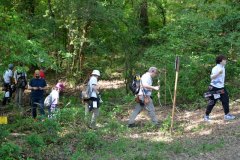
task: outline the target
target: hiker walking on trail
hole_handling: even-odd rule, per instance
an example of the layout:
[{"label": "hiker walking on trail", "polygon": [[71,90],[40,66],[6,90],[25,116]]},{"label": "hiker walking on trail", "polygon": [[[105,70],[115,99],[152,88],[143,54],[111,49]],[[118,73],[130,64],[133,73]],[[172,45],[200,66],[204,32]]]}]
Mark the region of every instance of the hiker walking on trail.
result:
[{"label": "hiker walking on trail", "polygon": [[148,71],[144,74],[142,76],[140,80],[140,89],[136,99],[137,103],[137,104],[135,107],[135,108],[130,116],[128,123],[128,127],[135,127],[135,119],[137,116],[143,109],[144,108],[147,110],[152,122],[154,125],[158,125],[158,120],[155,113],[155,110],[151,96],[152,92],[152,90],[159,90],[159,86],[152,86],[153,80],[151,79],[155,77],[158,75],[158,71],[156,67],[150,67]]},{"label": "hiker walking on trail", "polygon": [[4,82],[3,85],[3,89],[5,92],[2,102],[3,107],[5,104],[6,106],[7,101],[10,102],[10,98],[11,98],[13,92],[12,88],[13,82],[13,70],[14,66],[13,64],[9,64],[8,67],[8,69],[4,72],[3,77]]},{"label": "hiker walking on trail", "polygon": [[24,91],[27,87],[27,75],[25,71],[24,72],[22,67],[24,66],[22,64],[18,65],[22,68],[16,70],[14,73],[14,79],[16,86],[15,102],[17,106],[21,107],[22,105]]},{"label": "hiker walking on trail", "polygon": [[45,115],[44,108],[44,90],[48,89],[47,88],[47,87],[45,79],[40,78],[40,74],[39,70],[35,70],[35,77],[30,81],[28,89],[32,90],[31,91],[31,100],[32,112],[32,116],[35,120],[37,116],[37,106],[41,107],[40,108],[40,112],[43,117]]},{"label": "hiker walking on trail", "polygon": [[[212,70],[210,78],[211,78],[211,82],[208,88],[209,90],[210,91],[215,92],[209,98],[209,99],[206,111],[204,118],[205,121],[211,121],[210,116],[209,116],[218,99],[222,102],[222,104],[224,111],[225,115],[224,116],[224,120],[231,120],[235,119],[235,116],[231,115],[229,112],[229,98],[228,93],[224,86],[225,78],[225,67],[227,60],[225,56],[221,55],[220,55],[216,57],[216,65]],[[217,91],[220,91],[221,89],[221,92],[217,93]]]},{"label": "hiker walking on trail", "polygon": [[93,70],[89,81],[88,84],[90,92],[90,97],[85,107],[85,115],[87,120],[90,112],[92,112],[92,115],[89,127],[93,129],[97,128],[96,127],[96,120],[99,115],[100,99],[99,95],[99,91],[98,78],[100,77],[100,73],[99,70]]}]

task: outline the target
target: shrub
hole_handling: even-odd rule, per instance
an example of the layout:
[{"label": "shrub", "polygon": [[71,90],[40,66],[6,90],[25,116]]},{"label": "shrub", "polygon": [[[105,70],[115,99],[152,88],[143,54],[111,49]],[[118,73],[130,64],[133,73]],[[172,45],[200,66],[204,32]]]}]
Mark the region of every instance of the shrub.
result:
[{"label": "shrub", "polygon": [[34,152],[39,153],[44,146],[45,144],[43,138],[35,133],[32,134],[27,137],[26,138],[27,143],[29,144]]},{"label": "shrub", "polygon": [[6,142],[8,143],[4,143],[1,145],[0,152],[0,159],[5,159],[3,160],[8,159],[6,160],[16,159],[20,156],[21,148],[17,145],[11,142]]}]

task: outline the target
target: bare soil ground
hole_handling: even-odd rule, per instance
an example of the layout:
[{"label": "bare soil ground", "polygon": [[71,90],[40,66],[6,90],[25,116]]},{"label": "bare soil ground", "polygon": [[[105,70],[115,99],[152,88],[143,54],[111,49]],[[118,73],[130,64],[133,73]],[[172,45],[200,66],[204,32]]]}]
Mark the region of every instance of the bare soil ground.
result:
[{"label": "bare soil ground", "polygon": [[[129,135],[133,138],[140,138],[147,139],[153,141],[163,141],[173,143],[177,141],[183,144],[186,149],[190,149],[193,151],[185,151],[178,153],[172,152],[166,153],[169,159],[180,160],[203,160],[207,159],[212,160],[239,160],[240,158],[240,110],[237,103],[232,103],[230,110],[232,114],[236,116],[236,119],[231,121],[226,121],[223,119],[224,113],[220,103],[214,107],[213,111],[211,114],[212,122],[207,122],[203,121],[203,116],[205,112],[205,109],[201,109],[193,111],[184,111],[176,112],[176,116],[175,120],[180,127],[181,125],[181,134],[175,133],[171,136],[169,133],[165,134],[161,131],[157,131],[141,133],[137,133],[133,135]],[[171,107],[163,109],[157,106],[156,107],[156,113],[160,121],[164,121],[171,112]],[[137,123],[146,123],[149,119],[145,110],[136,119]],[[216,149],[211,150],[211,148],[202,148],[197,151],[197,147],[211,145],[221,145],[221,147],[216,147]],[[174,132],[178,132],[179,128],[178,126]],[[131,111],[130,109],[129,115]]]}]

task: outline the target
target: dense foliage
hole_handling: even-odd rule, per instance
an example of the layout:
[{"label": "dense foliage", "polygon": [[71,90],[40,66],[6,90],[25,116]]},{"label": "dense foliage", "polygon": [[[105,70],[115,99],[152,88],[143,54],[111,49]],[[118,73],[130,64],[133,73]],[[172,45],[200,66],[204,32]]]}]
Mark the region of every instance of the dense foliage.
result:
[{"label": "dense foliage", "polygon": [[[227,86],[230,91],[230,96],[233,97],[237,95],[239,73],[240,33],[240,9],[239,0],[166,0],[70,0],[50,0],[46,1],[42,0],[13,0],[13,1],[0,1],[0,52],[1,56],[0,63],[0,72],[2,73],[8,64],[22,62],[31,70],[38,67],[43,66],[47,67],[48,71],[54,70],[65,75],[73,81],[82,82],[93,68],[99,69],[102,73],[102,78],[107,79],[118,78],[125,79],[128,83],[130,75],[136,72],[143,73],[148,67],[153,65],[167,70],[167,88],[173,88],[175,72],[174,67],[175,56],[179,55],[181,59],[181,66],[179,84],[179,102],[183,103],[198,102],[202,94],[206,89],[209,82],[209,76],[211,69],[214,65],[215,56],[219,54],[223,54],[227,56],[229,60],[227,68]],[[170,92],[167,91],[168,103],[171,103]],[[161,74],[161,84],[164,85],[164,74]]]}]

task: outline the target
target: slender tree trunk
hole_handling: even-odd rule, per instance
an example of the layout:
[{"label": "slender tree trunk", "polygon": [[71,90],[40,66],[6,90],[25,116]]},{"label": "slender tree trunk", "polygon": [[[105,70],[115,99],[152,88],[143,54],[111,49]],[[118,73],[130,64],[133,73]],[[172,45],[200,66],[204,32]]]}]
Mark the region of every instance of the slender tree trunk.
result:
[{"label": "slender tree trunk", "polygon": [[[27,0],[25,5],[26,9],[25,7],[27,14],[28,12],[29,22],[29,23],[33,23],[32,22],[34,18],[35,12],[35,0]],[[28,39],[32,39],[33,35],[32,32],[29,32],[28,35]]]},{"label": "slender tree trunk", "polygon": [[50,13],[51,18],[52,16],[53,26],[53,38],[57,37],[56,36],[56,31],[55,27],[56,29],[55,17],[54,13],[52,9],[52,7],[51,0],[48,0],[48,6]]},{"label": "slender tree trunk", "polygon": [[142,40],[141,38],[140,42],[144,47],[148,42],[148,41],[146,37],[145,36],[149,34],[150,30],[149,29],[149,25],[148,10],[148,4],[147,0],[142,0],[141,5],[140,3],[140,8],[139,23],[141,29],[143,33],[142,34]]},{"label": "slender tree trunk", "polygon": [[91,21],[90,21],[86,22],[86,23],[83,28],[82,31],[80,46],[78,54],[78,60],[77,67],[77,71],[82,71],[84,63],[85,56],[84,51],[84,49],[86,45],[87,36],[91,25]]},{"label": "slender tree trunk", "polygon": [[148,34],[149,32],[149,26],[148,11],[148,4],[147,0],[142,0],[141,4],[140,5],[140,15],[139,19],[140,18],[139,20],[140,26],[142,30],[144,35]]}]

